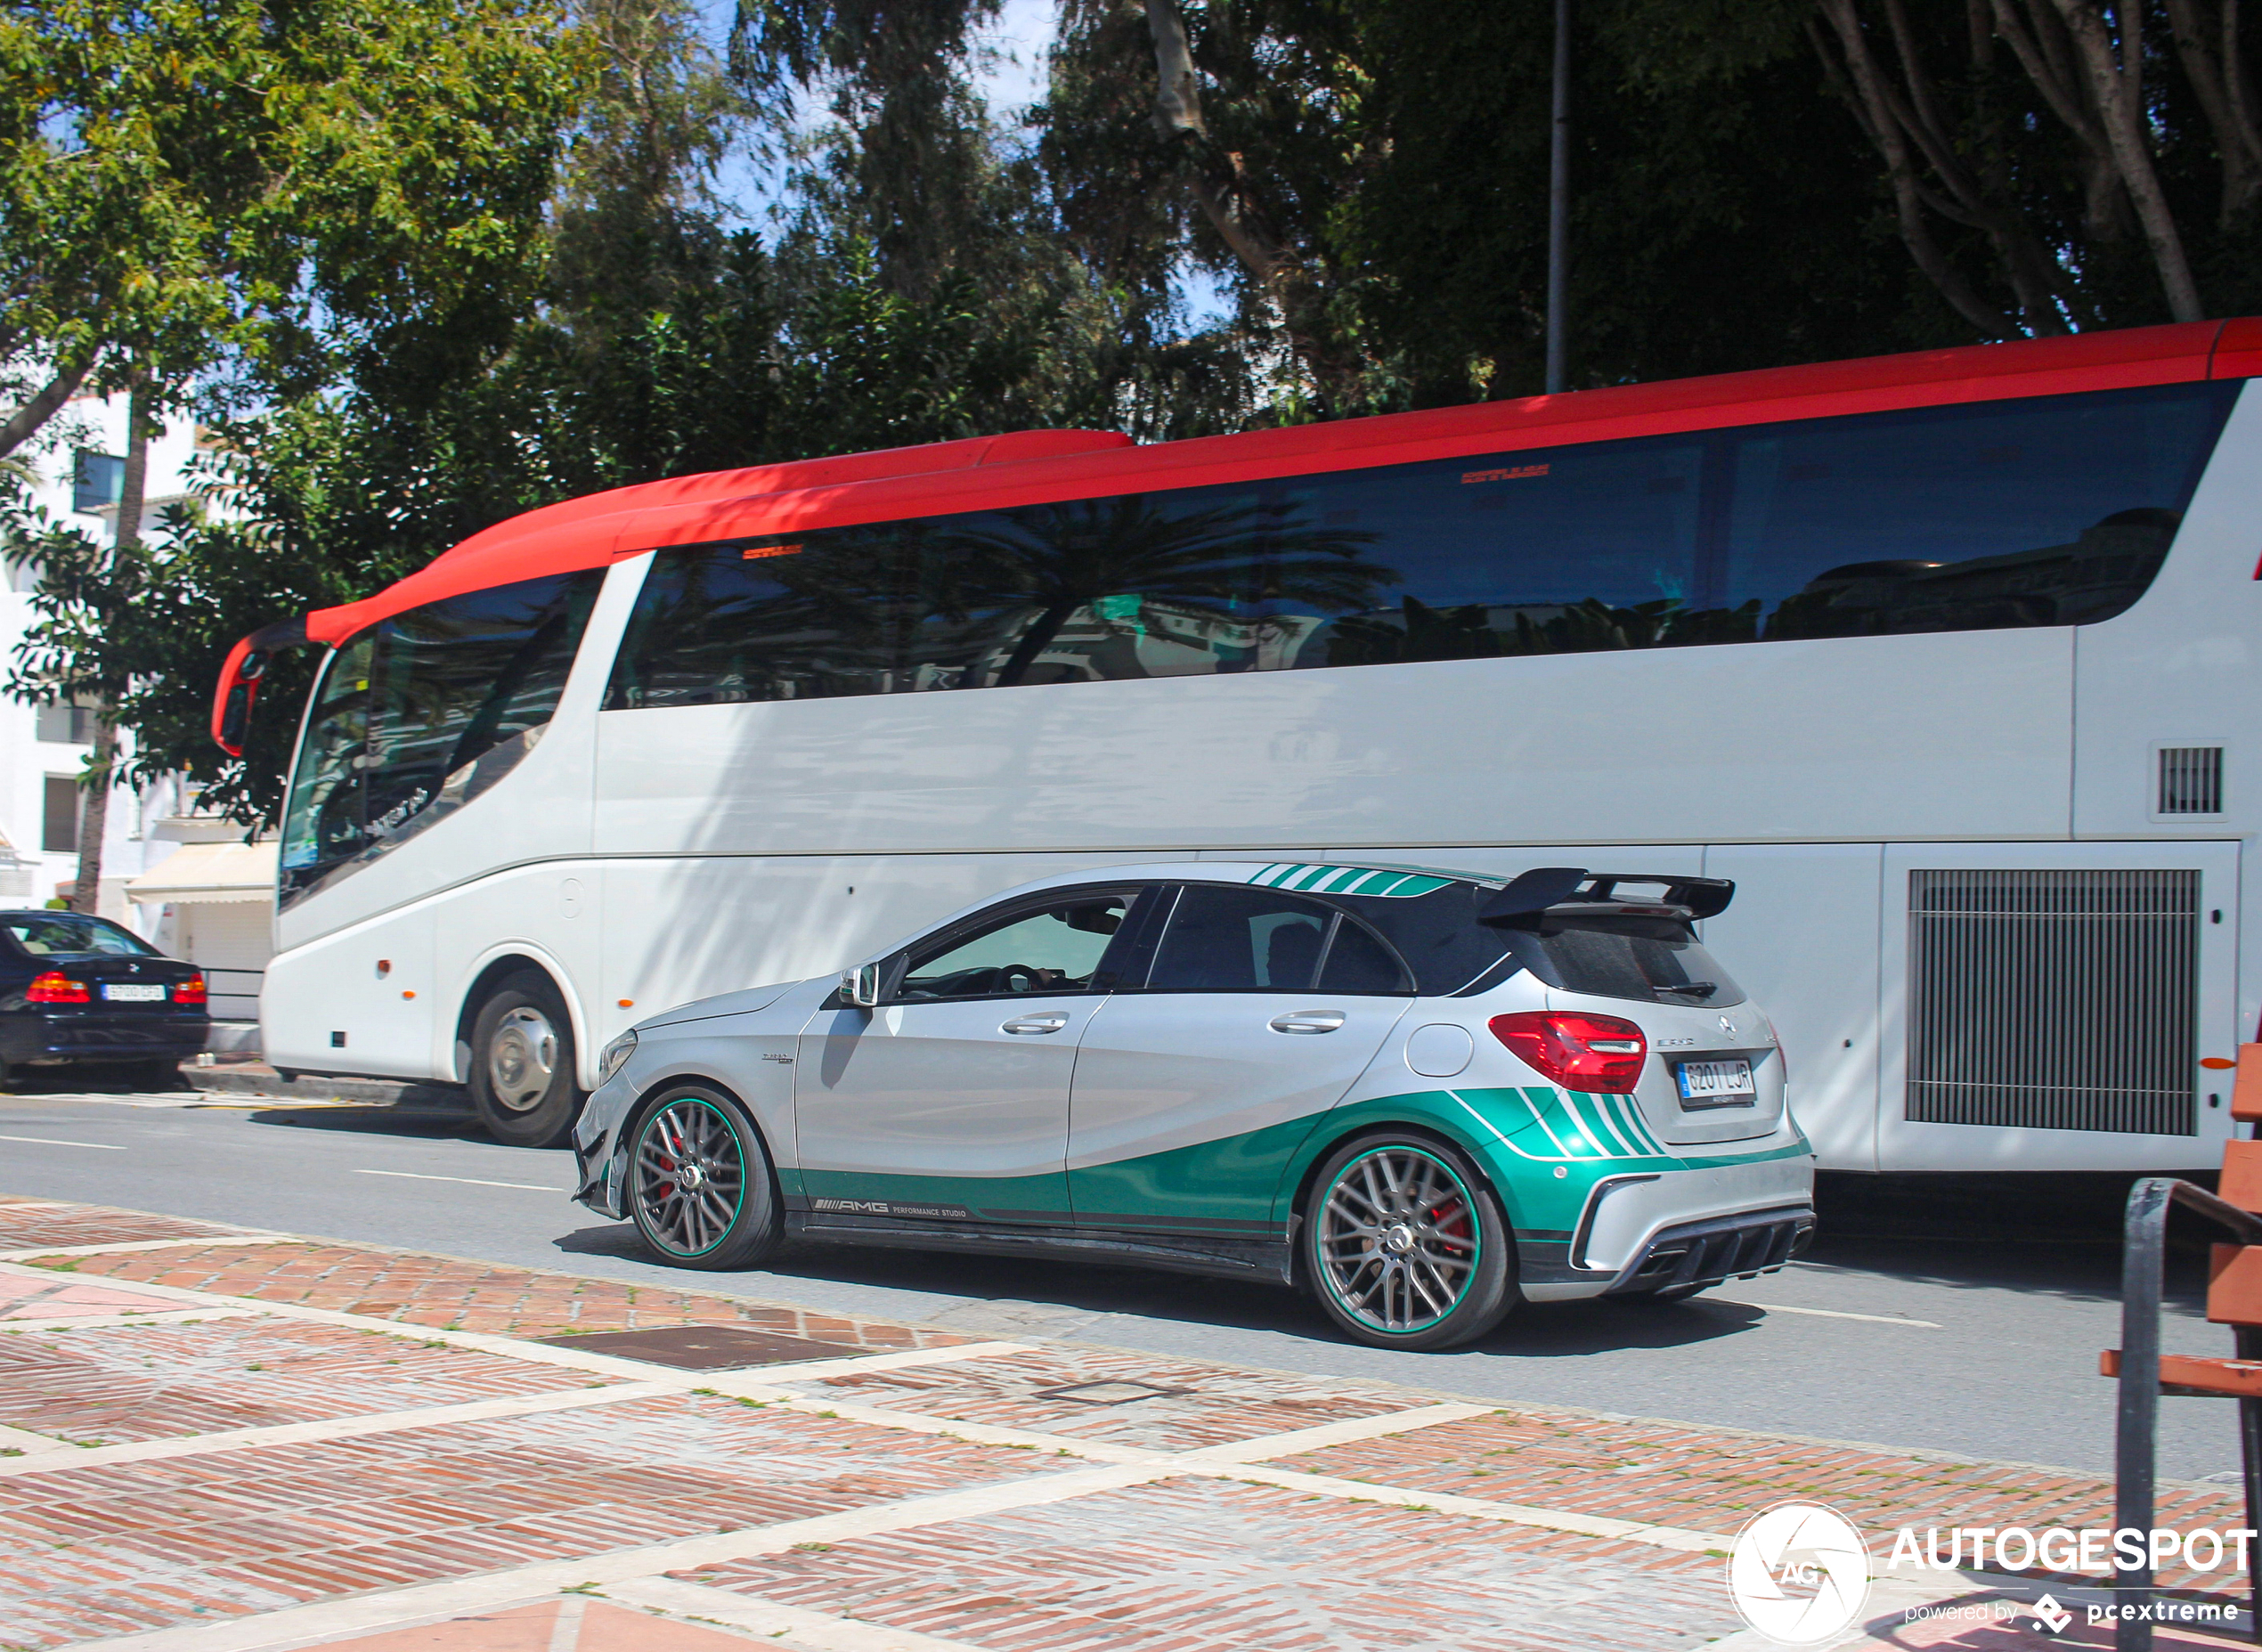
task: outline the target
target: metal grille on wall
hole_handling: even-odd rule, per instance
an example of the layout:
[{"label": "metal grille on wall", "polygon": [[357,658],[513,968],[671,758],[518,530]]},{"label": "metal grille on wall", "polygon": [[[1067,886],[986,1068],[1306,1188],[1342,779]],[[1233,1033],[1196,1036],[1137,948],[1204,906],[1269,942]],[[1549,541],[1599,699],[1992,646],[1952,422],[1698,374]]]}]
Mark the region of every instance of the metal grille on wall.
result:
[{"label": "metal grille on wall", "polygon": [[1910,1001],[1907,1118],[1912,1121],[2189,1135],[2195,1134],[2200,876],[2196,870],[1918,870],[1910,872]]},{"label": "metal grille on wall", "polygon": [[2159,753],[2159,779],[2156,814],[2168,815],[2214,815],[2223,813],[2223,747],[2217,746],[2161,748]]}]

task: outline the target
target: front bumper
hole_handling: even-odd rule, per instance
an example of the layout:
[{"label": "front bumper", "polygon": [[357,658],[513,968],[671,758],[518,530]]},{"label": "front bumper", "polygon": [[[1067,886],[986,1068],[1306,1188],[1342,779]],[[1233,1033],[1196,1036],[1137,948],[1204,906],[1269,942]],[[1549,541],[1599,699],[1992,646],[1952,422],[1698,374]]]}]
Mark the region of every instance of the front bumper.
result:
[{"label": "front bumper", "polygon": [[617,1221],[627,1214],[622,1195],[624,1164],[621,1151],[620,1128],[635,1102],[637,1090],[618,1075],[592,1092],[577,1122],[571,1143],[577,1167],[577,1184],[573,1199],[598,1214]]}]

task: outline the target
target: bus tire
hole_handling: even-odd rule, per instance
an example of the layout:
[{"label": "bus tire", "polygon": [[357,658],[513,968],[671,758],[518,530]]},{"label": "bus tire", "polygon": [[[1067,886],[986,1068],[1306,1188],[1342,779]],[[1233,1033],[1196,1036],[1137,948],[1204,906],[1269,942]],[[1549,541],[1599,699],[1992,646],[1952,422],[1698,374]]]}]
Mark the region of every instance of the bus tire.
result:
[{"label": "bus tire", "polygon": [[1498,1197],[1465,1153],[1422,1133],[1383,1130],[1355,1136],[1330,1154],[1312,1183],[1298,1236],[1302,1272],[1313,1296],[1338,1329],[1368,1346],[1418,1350],[1447,1348],[1471,1341],[1493,1330],[1517,1301],[1512,1235]]},{"label": "bus tire", "polygon": [[756,1265],[777,1248],[782,1235],[781,1205],[775,1174],[759,1132],[736,1101],[707,1085],[682,1082],[663,1086],[630,1132],[624,1196],[629,1213],[644,1241],[661,1261],[674,1266],[710,1271],[736,1270]]},{"label": "bus tire", "polygon": [[473,1021],[468,1083],[476,1113],[492,1138],[506,1145],[552,1149],[566,1143],[584,1097],[576,1084],[576,1053],[570,1019],[561,996],[545,974],[530,970],[504,978],[481,1005]]}]

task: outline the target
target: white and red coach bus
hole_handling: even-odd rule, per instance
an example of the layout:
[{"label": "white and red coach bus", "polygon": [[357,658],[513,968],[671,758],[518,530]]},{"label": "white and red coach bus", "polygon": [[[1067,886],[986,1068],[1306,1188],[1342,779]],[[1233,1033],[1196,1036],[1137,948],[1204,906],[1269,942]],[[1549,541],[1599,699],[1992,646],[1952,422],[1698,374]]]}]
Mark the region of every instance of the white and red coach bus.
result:
[{"label": "white and red coach bus", "polygon": [[234,747],[267,652],[301,640],[328,647],[291,774],[263,1024],[269,1058],[288,1070],[465,1080],[506,1140],[557,1140],[608,1037],[657,1009],[728,989],[835,968],[951,909],[1050,871],[1214,852],[1517,871],[1537,863],[1732,878],[1739,893],[1707,932],[1779,1023],[1795,1106],[1827,1167],[1857,1169],[2177,1169],[2214,1165],[2228,1131],[2226,1061],[2262,1013],[2262,905],[2241,882],[2262,815],[2262,320],[2149,329],[1583,392],[1149,446],[1103,432],[1034,432],[679,478],[566,502],[492,526],[373,597],[278,625],[236,647],[219,688],[215,731]]}]

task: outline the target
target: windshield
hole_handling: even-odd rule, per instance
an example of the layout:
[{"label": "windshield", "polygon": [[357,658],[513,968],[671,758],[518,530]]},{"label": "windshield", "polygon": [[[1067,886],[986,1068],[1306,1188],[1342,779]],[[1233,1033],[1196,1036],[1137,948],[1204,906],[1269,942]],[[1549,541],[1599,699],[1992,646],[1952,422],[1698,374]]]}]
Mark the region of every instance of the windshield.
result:
[{"label": "windshield", "polygon": [[0,922],[20,950],[36,957],[75,958],[110,956],[159,956],[155,949],[126,930],[108,921],[73,912],[14,913]]}]

